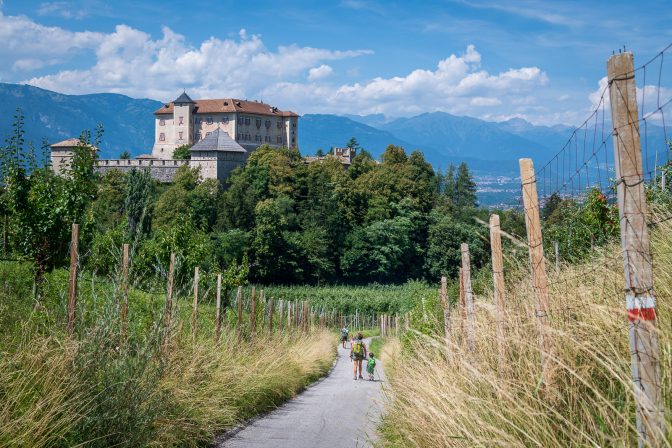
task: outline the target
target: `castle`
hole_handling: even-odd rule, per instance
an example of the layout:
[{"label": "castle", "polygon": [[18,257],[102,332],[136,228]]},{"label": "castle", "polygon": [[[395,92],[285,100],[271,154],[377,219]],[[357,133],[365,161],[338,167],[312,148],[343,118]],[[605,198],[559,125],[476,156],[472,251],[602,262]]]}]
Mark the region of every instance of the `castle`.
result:
[{"label": "castle", "polygon": [[[133,169],[148,169],[152,177],[162,182],[171,182],[179,166],[199,167],[202,178],[224,181],[235,168],[244,165],[250,153],[262,145],[296,148],[298,140],[298,115],[290,111],[283,111],[262,102],[234,99],[214,99],[192,100],[184,91],[177,99],[155,111],[155,140],[151,155],[142,155],[132,159],[100,159],[96,161],[95,171],[101,173],[114,169],[124,172]],[[74,148],[79,144],[78,139],[68,139],[51,145],[51,158],[53,171],[62,175],[68,171]],[[191,160],[173,159],[173,150],[184,145],[190,145]]]}]

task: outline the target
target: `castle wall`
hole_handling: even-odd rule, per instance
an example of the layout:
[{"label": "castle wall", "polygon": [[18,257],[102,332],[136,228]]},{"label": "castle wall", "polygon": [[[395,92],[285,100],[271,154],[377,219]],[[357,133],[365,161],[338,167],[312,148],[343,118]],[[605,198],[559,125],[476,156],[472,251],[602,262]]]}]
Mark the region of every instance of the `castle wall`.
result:
[{"label": "castle wall", "polygon": [[133,169],[149,169],[152,178],[160,182],[172,182],[177,171],[181,166],[189,164],[189,160],[166,160],[120,159],[105,159],[96,161],[96,165],[94,171],[101,174],[105,174],[108,171],[115,169],[125,173]]}]

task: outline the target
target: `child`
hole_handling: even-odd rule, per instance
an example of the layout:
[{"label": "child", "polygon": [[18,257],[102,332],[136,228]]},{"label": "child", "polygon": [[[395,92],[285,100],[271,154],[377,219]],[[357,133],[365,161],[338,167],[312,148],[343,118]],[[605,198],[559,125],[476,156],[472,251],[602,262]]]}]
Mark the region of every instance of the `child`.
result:
[{"label": "child", "polygon": [[369,352],[369,358],[367,362],[367,366],[366,368],[368,375],[369,382],[374,380],[374,373],[376,362],[376,360],[373,352]]}]

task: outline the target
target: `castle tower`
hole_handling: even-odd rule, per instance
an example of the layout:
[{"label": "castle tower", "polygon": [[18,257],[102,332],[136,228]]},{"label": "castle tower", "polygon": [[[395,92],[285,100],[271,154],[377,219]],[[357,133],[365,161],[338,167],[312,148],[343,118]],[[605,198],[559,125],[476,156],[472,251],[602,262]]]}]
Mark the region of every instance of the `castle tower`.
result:
[{"label": "castle tower", "polygon": [[174,107],[173,117],[174,119],[174,135],[173,137],[175,148],[186,144],[193,144],[193,110],[195,103],[184,91],[177,99],[173,101]]}]

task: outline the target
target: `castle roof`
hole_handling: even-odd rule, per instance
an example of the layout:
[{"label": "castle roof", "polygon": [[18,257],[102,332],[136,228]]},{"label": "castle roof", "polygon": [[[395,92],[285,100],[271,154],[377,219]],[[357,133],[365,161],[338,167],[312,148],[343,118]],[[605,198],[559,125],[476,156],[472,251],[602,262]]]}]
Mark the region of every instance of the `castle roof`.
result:
[{"label": "castle roof", "polygon": [[[248,113],[252,114],[283,117],[298,117],[298,114],[291,111],[284,111],[263,102],[236,99],[232,98],[216,99],[204,99],[193,101],[184,92],[179,98],[172,102],[166,104],[162,107],[154,112],[154,115],[173,114],[174,104],[185,104],[189,102],[194,103],[194,113],[201,114],[206,114],[230,112]],[[182,97],[186,97],[189,101],[182,101]]]},{"label": "castle roof", "polygon": [[183,91],[183,92],[178,98],[173,101],[173,104],[193,104],[194,102],[186,93],[186,91]]},{"label": "castle roof", "polygon": [[231,138],[227,132],[223,131],[218,128],[212,132],[207,136],[192,146],[190,151],[215,151],[238,152],[247,152],[244,148]]},{"label": "castle roof", "polygon": [[70,148],[79,146],[80,140],[76,138],[71,138],[49,145],[53,148]]}]

